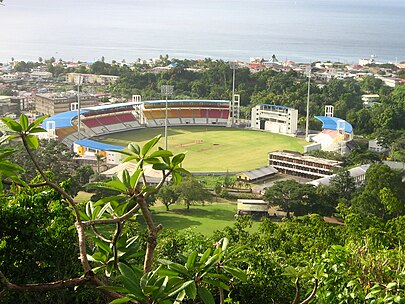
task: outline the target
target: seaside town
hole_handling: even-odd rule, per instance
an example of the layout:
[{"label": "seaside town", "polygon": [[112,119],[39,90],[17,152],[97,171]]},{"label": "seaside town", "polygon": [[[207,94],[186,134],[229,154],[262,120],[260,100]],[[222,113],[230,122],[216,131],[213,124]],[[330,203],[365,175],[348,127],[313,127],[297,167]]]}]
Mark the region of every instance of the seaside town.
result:
[{"label": "seaside town", "polygon": [[[67,110],[68,106],[55,109],[45,107],[43,99],[55,97],[66,99],[66,105],[70,104],[69,100],[76,98],[77,92],[74,87],[80,76],[82,83],[86,85],[86,90],[82,94],[82,107],[92,106],[108,102],[112,103],[126,101],[125,97],[112,96],[105,88],[119,79],[119,75],[108,75],[94,74],[90,72],[93,62],[75,62],[52,58],[45,60],[39,58],[37,62],[17,61],[13,59],[8,62],[0,63],[0,115],[16,118],[21,112],[33,118],[39,115],[53,115]],[[320,88],[334,78],[341,80],[350,78],[360,81],[365,77],[370,76],[380,80],[387,86],[392,88],[405,84],[404,74],[405,68],[405,63],[379,63],[375,57],[361,59],[355,64],[345,64],[337,62],[330,62],[298,63],[291,61],[278,61],[274,54],[270,59],[251,57],[248,62],[235,61],[238,68],[248,69],[250,73],[257,73],[261,71],[268,70],[285,73],[292,70],[305,75],[310,67],[312,79]],[[132,70],[137,70],[143,73],[159,73],[171,71],[176,68],[178,60],[169,60],[168,55],[144,61],[140,59],[134,63],[119,62],[113,61],[111,65],[120,67],[125,66]],[[206,69],[203,65],[199,64],[205,60],[187,60],[189,66],[184,69],[197,73]],[[366,107],[379,100],[378,94],[364,94],[362,98]],[[100,61],[105,62],[102,57]]]}]

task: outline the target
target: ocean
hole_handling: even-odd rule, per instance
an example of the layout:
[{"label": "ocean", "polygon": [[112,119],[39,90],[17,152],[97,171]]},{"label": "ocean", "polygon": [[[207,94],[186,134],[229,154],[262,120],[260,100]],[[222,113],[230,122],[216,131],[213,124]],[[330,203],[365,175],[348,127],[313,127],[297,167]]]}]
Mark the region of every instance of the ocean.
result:
[{"label": "ocean", "polygon": [[251,56],[269,59],[274,53],[279,60],[307,61],[326,60],[354,63],[360,58],[367,58],[371,55],[377,56],[377,61],[386,62],[405,61],[405,1],[399,0],[205,0],[63,0],[3,0],[4,6],[0,6],[0,62],[9,61],[12,57],[18,60],[36,60],[40,57],[70,60],[94,61],[104,56],[106,61],[133,61],[138,58],[147,59],[167,54],[172,58],[187,58],[194,59],[210,57],[216,59],[247,61]]}]

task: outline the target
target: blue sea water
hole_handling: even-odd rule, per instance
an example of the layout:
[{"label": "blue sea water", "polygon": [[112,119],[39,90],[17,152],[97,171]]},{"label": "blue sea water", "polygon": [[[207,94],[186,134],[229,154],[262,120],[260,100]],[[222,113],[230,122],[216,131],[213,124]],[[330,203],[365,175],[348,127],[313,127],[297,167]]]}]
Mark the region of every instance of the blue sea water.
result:
[{"label": "blue sea water", "polygon": [[217,0],[40,0],[4,0],[5,6],[0,6],[0,62],[8,61],[12,56],[17,60],[36,60],[39,56],[46,58],[53,56],[57,59],[93,61],[104,56],[107,61],[118,60],[134,61],[138,58],[148,59],[164,54],[177,58],[212,58],[248,60],[251,56],[270,58],[274,53],[281,60],[290,59],[296,61],[335,60],[346,62],[356,62],[360,58],[376,55],[379,61],[405,61],[405,1],[401,0]]}]

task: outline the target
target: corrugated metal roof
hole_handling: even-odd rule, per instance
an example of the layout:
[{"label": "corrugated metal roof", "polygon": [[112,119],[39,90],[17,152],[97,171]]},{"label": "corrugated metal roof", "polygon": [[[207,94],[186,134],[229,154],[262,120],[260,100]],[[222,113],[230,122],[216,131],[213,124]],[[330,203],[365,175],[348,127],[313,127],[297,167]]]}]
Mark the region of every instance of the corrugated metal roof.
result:
[{"label": "corrugated metal roof", "polygon": [[278,170],[276,169],[272,166],[267,166],[259,168],[258,168],[251,170],[242,172],[241,174],[243,174],[247,176],[250,180],[254,180],[266,177],[267,176],[272,175],[278,173]]},{"label": "corrugated metal roof", "polygon": [[321,116],[316,116],[314,117],[323,123],[322,129],[328,129],[337,130],[337,124],[339,120],[343,121],[344,123],[345,128],[345,132],[350,133],[354,132],[353,131],[352,125],[346,121],[340,118],[335,117]]},{"label": "corrugated metal roof", "polygon": [[74,143],[85,147],[86,147],[102,151],[122,150],[125,148],[122,146],[112,145],[95,141],[86,139],[82,139],[84,140],[79,140]]}]

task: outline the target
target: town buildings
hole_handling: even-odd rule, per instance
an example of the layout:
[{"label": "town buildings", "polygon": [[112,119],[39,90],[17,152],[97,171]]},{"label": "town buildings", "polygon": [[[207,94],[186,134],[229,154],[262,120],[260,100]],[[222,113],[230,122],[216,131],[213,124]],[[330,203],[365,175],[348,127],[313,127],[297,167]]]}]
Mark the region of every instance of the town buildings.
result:
[{"label": "town buildings", "polygon": [[[78,97],[77,92],[70,91],[70,92],[55,93],[51,93],[37,94],[35,98],[35,104],[36,102],[35,110],[40,114],[53,115],[64,112],[72,110],[76,110],[78,106]],[[96,96],[92,94],[81,93],[79,94],[81,107],[87,107],[96,106],[98,102]]]}]

